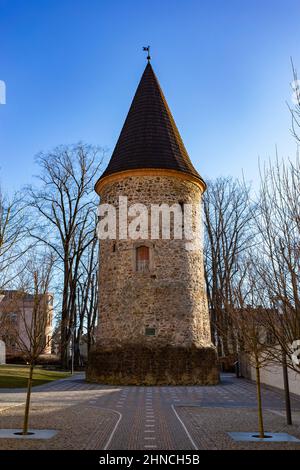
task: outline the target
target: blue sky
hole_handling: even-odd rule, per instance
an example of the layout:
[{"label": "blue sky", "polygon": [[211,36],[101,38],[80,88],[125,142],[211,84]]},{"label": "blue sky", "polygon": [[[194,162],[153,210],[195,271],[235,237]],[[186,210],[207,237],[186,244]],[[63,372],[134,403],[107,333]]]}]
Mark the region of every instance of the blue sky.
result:
[{"label": "blue sky", "polygon": [[0,79],[7,83],[7,105],[0,105],[0,180],[5,189],[17,189],[32,181],[32,175],[38,171],[34,163],[34,155],[41,150],[48,150],[57,145],[82,141],[106,147],[112,151],[146,62],[142,46],[150,44],[152,49],[153,65],[193,163],[205,179],[222,175],[240,176],[244,172],[246,179],[255,181],[258,177],[257,162],[259,156],[263,160],[274,156],[277,144],[280,155],[286,158],[295,154],[295,144],[290,133],[291,122],[286,102],[291,103],[291,76],[290,55],[300,70],[300,1],[294,0],[104,0],[0,0]]}]

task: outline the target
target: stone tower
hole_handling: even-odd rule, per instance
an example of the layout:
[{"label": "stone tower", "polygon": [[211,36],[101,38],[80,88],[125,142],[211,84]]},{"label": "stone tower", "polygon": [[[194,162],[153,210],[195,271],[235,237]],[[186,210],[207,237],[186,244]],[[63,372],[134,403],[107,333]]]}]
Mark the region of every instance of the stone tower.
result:
[{"label": "stone tower", "polygon": [[[99,274],[100,292],[98,329],[96,345],[91,354],[87,372],[87,380],[115,384],[215,384],[218,380],[218,373],[215,350],[211,342],[210,326],[205,287],[202,248],[198,245],[188,250],[185,238],[179,239],[174,236],[175,230],[171,223],[170,237],[161,237],[161,228],[154,238],[149,226],[142,234],[142,238],[128,238],[126,223],[121,234],[119,222],[116,237],[100,240],[100,265]],[[134,203],[143,204],[151,212],[150,206],[165,204],[169,207],[175,204],[176,208],[199,207],[205,183],[192,165],[152,67],[148,62],[139,84],[109,164],[95,186],[102,204],[113,204],[116,210],[117,219],[123,209],[120,205],[120,195],[129,207]],[[132,213],[128,212],[128,225]]]}]

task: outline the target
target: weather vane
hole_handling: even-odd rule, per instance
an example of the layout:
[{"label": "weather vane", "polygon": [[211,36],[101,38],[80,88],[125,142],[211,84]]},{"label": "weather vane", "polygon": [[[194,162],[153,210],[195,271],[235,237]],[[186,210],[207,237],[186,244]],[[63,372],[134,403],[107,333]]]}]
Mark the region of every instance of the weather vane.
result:
[{"label": "weather vane", "polygon": [[150,52],[150,46],[148,45],[149,46],[144,46],[143,49],[143,51],[147,51],[148,52],[147,59],[149,63],[151,59]]}]

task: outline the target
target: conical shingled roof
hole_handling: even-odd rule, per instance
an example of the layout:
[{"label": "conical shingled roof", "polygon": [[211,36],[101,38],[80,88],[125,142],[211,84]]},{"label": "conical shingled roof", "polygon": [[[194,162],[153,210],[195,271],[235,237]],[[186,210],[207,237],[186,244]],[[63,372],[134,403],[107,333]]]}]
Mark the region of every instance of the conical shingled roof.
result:
[{"label": "conical shingled roof", "polygon": [[106,169],[100,178],[122,171],[137,169],[147,169],[151,168],[175,170],[186,173],[202,180],[200,176],[193,166],[181,138],[156,76],[150,63],[148,62],[141,79],[110,161]]}]

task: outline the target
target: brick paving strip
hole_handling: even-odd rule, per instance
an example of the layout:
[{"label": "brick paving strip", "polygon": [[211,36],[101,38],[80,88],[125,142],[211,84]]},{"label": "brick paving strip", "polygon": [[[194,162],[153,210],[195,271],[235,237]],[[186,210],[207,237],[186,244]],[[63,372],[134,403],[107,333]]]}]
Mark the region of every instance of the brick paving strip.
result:
[{"label": "brick paving strip", "polygon": [[[117,449],[168,450],[220,449],[257,448],[300,448],[298,444],[253,443],[241,444],[232,441],[226,433],[232,431],[256,431],[257,424],[255,385],[245,380],[237,379],[230,375],[224,375],[220,384],[216,386],[140,387],[136,386],[122,387],[85,383],[83,374],[75,374],[73,377],[33,388],[30,427],[58,429],[58,434],[48,441],[21,441],[0,439],[0,449]],[[288,432],[300,438],[300,399],[293,397],[293,403],[295,426],[285,427],[283,394],[279,391],[263,389],[263,398],[267,431]],[[0,428],[14,428],[21,426],[25,397],[24,390],[0,390]]]},{"label": "brick paving strip", "polygon": [[[243,408],[243,409],[232,407],[214,409],[211,407],[207,408],[203,407],[184,407],[178,407],[178,412],[182,419],[187,425],[200,450],[225,450],[234,449],[239,450],[243,449],[282,450],[300,450],[300,443],[286,442],[287,443],[279,442],[234,442],[227,433],[232,431],[247,432],[253,431],[253,435],[257,433],[257,412],[255,408]],[[278,419],[277,415],[269,410],[264,410],[264,417],[265,428],[267,432],[285,432],[294,436],[300,439],[300,412],[298,411],[294,414],[295,420],[294,426],[286,426],[284,418]]]},{"label": "brick paving strip", "polygon": [[[56,406],[54,407],[48,406],[46,411],[43,405],[34,405],[32,409],[30,421],[30,428],[49,429],[57,429],[58,432],[56,436],[47,441],[33,441],[6,439],[0,439],[0,449],[48,449],[52,450],[75,449],[98,449],[100,443],[107,441],[114,427],[116,420],[115,415],[111,412],[78,405],[63,409]],[[22,422],[24,408],[18,407],[0,414],[0,419],[1,427],[6,428],[19,428]]]}]

